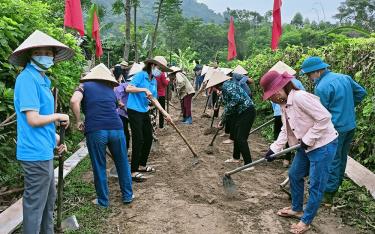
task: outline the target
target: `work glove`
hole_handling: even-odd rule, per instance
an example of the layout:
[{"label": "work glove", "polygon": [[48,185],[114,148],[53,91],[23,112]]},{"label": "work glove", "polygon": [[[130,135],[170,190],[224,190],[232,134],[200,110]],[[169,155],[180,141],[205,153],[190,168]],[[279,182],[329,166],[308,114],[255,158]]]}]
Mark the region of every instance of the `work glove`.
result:
[{"label": "work glove", "polygon": [[270,149],[269,149],[265,155],[264,158],[268,161],[266,162],[271,162],[275,160],[276,158],[277,157],[273,157],[274,152]]},{"label": "work glove", "polygon": [[301,148],[304,148],[302,149],[307,150],[310,146],[305,143],[301,140],[300,143],[301,141],[300,145],[301,143]]}]

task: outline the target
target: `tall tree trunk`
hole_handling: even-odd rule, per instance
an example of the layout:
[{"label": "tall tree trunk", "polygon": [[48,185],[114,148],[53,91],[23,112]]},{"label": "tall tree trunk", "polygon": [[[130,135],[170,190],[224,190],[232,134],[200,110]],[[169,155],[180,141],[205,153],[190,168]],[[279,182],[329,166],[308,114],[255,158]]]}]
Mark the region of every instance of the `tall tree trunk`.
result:
[{"label": "tall tree trunk", "polygon": [[153,56],[153,51],[156,40],[157,35],[157,31],[160,17],[162,4],[163,4],[163,0],[159,0],[159,2],[157,18],[154,31],[153,34],[151,45],[148,56],[150,58],[154,57]]},{"label": "tall tree trunk", "polygon": [[128,61],[130,48],[130,32],[131,14],[130,16],[131,5],[130,0],[125,0],[125,42],[123,58],[126,61]]},{"label": "tall tree trunk", "polygon": [[139,59],[138,56],[137,39],[137,26],[136,21],[137,13],[136,15],[137,9],[137,5],[138,4],[134,3],[134,21],[133,19],[134,27],[134,46],[135,58],[135,62],[139,63],[138,62]]}]

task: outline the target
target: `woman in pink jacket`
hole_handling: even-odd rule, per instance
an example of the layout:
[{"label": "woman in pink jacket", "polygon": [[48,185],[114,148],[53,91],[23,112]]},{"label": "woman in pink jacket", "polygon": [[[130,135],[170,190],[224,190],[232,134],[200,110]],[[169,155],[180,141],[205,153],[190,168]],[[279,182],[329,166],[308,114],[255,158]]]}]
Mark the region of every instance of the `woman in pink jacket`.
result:
[{"label": "woman in pink jacket", "polygon": [[[269,100],[280,105],[282,109],[282,118],[283,126],[277,140],[271,146],[265,157],[269,162],[275,159],[272,155],[282,150],[287,142],[292,146],[300,143],[302,147],[298,149],[289,172],[292,201],[291,207],[286,207],[278,211],[278,215],[284,217],[295,217],[300,218],[299,222],[291,226],[291,232],[300,234],[309,230],[312,221],[316,214],[321,202],[328,178],[328,167],[332,160],[336,152],[338,134],[331,121],[331,115],[323,106],[320,102],[318,97],[314,95],[298,89],[291,81],[294,77],[285,72],[281,74],[275,71],[270,71],[261,78],[260,83],[264,91],[263,100],[271,99]],[[309,176],[310,182],[309,197],[305,208],[303,211],[304,185],[304,177]]]}]

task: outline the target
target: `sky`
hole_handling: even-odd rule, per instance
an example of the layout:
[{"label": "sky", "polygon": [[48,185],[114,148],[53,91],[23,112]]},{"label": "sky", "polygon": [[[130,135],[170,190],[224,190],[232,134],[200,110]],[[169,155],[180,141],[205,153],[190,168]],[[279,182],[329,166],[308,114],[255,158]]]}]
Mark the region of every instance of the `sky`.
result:
[{"label": "sky", "polygon": [[[294,15],[298,12],[302,14],[304,18],[308,17],[311,21],[326,20],[324,21],[336,22],[336,19],[331,17],[337,13],[337,9],[344,0],[283,0],[282,11],[282,22],[290,22]],[[198,2],[205,3],[208,7],[216,12],[221,13],[225,11],[227,7],[234,9],[244,9],[252,11],[256,11],[262,14],[268,11],[273,9],[273,0],[197,0]]]}]

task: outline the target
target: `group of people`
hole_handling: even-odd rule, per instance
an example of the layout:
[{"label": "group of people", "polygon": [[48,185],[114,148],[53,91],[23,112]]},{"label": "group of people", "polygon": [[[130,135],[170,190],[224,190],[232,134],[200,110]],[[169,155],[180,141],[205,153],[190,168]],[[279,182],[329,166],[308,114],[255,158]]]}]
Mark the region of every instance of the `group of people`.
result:
[{"label": "group of people", "polygon": [[[141,182],[146,179],[145,173],[154,173],[155,169],[147,164],[153,138],[153,130],[149,107],[154,106],[161,111],[165,106],[166,90],[171,82],[181,103],[182,123],[189,125],[193,124],[191,107],[193,95],[206,90],[214,109],[223,104],[224,109],[217,128],[224,128],[234,146],[232,158],[225,162],[240,162],[242,156],[245,165],[252,162],[248,139],[256,114],[255,106],[249,85],[254,83],[244,68],[238,65],[234,70],[199,65],[194,68],[196,77],[195,88],[180,67],[169,67],[165,58],[160,55],[140,63],[134,63],[130,66],[125,61],[115,67],[112,71],[103,64],[99,64],[83,75],[71,99],[70,105],[76,120],[76,127],[85,133],[87,145],[92,165],[97,198],[94,203],[104,208],[109,206],[109,195],[106,171],[106,149],[108,148],[115,164],[122,195],[122,202],[129,205],[134,199],[132,181]],[[355,123],[355,108],[365,97],[366,91],[348,75],[330,72],[328,64],[318,57],[310,57],[303,62],[301,72],[314,82],[314,94],[304,91],[302,83],[295,78],[296,72],[284,63],[280,62],[273,67],[259,80],[264,92],[263,99],[272,101],[275,119],[274,132],[275,139],[264,156],[269,161],[275,160],[274,154],[289,146],[300,145],[291,163],[289,174],[292,199],[292,206],[281,209],[277,214],[284,217],[298,217],[301,221],[291,226],[291,233],[303,233],[308,230],[323,198],[330,204],[343,179],[349,147],[354,135]],[[16,79],[14,98],[14,104],[17,115],[17,158],[21,163],[24,173],[25,188],[23,199],[23,233],[53,233],[53,213],[56,194],[53,171],[53,157],[55,147],[60,154],[67,150],[65,145],[59,144],[59,138],[56,133],[55,124],[59,124],[63,127],[69,127],[69,115],[61,113],[54,113],[54,100],[50,90],[51,82],[45,72],[56,63],[71,58],[74,54],[70,48],[44,33],[37,30],[14,51],[10,58],[12,64],[25,67]],[[305,209],[303,209],[304,187],[305,176],[309,176],[309,196]],[[168,123],[173,121],[170,115],[164,111],[160,114],[159,127],[164,129],[164,118]],[[131,164],[128,160],[128,149],[131,143]],[[288,157],[285,167],[291,161]],[[80,117],[83,111],[84,120]]]}]

